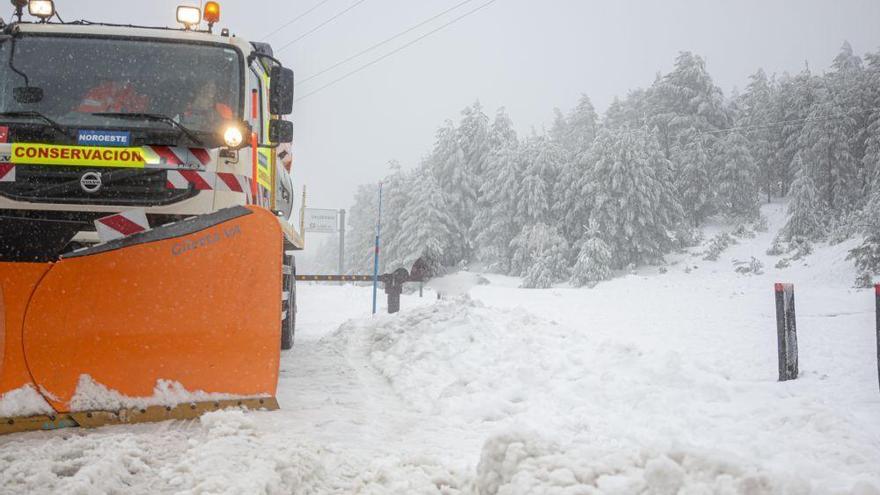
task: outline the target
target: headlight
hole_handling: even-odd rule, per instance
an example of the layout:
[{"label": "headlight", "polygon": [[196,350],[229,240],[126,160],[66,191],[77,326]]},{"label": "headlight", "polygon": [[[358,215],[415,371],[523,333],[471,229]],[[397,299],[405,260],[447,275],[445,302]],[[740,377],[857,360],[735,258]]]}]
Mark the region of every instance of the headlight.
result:
[{"label": "headlight", "polygon": [[54,15],[54,5],[53,0],[29,0],[28,5],[28,11],[30,15],[46,20],[50,18]]},{"label": "headlight", "polygon": [[201,21],[201,12],[198,7],[184,6],[177,6],[177,21],[187,27],[188,29],[199,24]]},{"label": "headlight", "polygon": [[225,130],[224,135],[224,141],[227,146],[231,148],[237,148],[241,146],[243,142],[243,134],[240,128],[235,125],[231,125]]}]

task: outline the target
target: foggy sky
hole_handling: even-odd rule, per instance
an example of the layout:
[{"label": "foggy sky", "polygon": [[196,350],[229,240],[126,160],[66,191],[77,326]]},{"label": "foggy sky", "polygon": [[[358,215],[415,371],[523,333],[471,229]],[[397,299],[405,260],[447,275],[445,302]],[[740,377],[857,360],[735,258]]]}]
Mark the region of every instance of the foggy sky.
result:
[{"label": "foggy sky", "polygon": [[[628,90],[650,85],[658,71],[668,72],[678,51],[690,50],[704,57],[715,81],[728,96],[734,87],[744,88],[749,75],[761,66],[769,73],[798,72],[807,60],[815,72],[825,71],[845,39],[860,54],[880,48],[880,0],[793,1],[771,0],[724,1],[720,0],[498,0],[494,4],[330,88],[296,103],[294,116],[296,186],[308,185],[310,207],[347,208],[356,185],[379,180],[386,172],[389,159],[398,159],[409,169],[430,151],[436,129],[447,119],[458,119],[461,108],[478,100],[491,117],[499,106],[505,106],[521,134],[551,125],[554,106],[568,111],[583,93],[588,94],[601,113],[615,96],[624,96]],[[462,0],[366,0],[347,14],[277,54],[302,79],[442,11]],[[182,2],[170,0],[55,0],[64,20],[84,19],[173,26],[175,6]],[[221,25],[250,40],[263,40],[264,35],[315,5],[321,0],[224,0]],[[421,30],[352,62],[324,76],[297,87],[300,96],[486,1],[475,0]],[[357,0],[331,0],[311,14],[268,39],[277,48],[353,4]],[[11,7],[4,1],[3,17],[8,20]]]}]

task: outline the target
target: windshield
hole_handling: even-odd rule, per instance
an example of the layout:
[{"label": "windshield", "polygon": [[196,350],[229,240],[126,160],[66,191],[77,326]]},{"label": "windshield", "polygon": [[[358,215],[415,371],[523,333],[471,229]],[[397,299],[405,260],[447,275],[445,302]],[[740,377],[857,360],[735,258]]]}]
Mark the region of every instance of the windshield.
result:
[{"label": "windshield", "polygon": [[[25,36],[0,44],[0,112],[37,111],[64,126],[168,130],[168,124],[157,120],[93,115],[97,113],[146,113],[168,116],[194,132],[215,134],[223,121],[240,118],[241,65],[239,53],[235,49],[210,45],[159,41],[69,37]],[[34,104],[16,101],[13,89],[26,86],[25,75],[29,86],[42,89],[42,99]],[[14,45],[13,69],[9,63]]]}]

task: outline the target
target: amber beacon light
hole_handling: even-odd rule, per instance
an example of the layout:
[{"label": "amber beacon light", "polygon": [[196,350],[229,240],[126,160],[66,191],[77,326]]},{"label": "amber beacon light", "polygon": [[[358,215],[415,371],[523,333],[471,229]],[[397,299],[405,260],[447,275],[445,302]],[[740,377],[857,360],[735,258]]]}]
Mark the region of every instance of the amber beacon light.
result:
[{"label": "amber beacon light", "polygon": [[205,4],[204,9],[204,19],[210,26],[220,21],[220,6],[218,2],[210,1]]}]

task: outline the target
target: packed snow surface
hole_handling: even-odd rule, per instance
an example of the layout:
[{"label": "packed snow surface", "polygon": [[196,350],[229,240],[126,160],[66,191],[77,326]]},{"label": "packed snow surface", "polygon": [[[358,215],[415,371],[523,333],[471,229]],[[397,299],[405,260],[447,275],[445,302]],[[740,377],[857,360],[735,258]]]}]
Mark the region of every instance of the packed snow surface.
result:
[{"label": "packed snow surface", "polygon": [[[670,257],[664,272],[647,266],[590,289],[520,290],[520,280],[492,275],[457,274],[448,286],[468,288],[456,297],[448,290],[440,302],[430,290],[421,298],[404,294],[401,314],[369,317],[369,287],[301,285],[296,347],[283,355],[279,396],[280,412],[219,411],[191,421],[11,435],[0,439],[0,493],[124,493],[607,494],[880,494],[880,403],[874,335],[873,291],[851,289],[854,271],[845,257],[853,243],[816,247],[815,253],[775,269],[780,257],[765,254],[782,218],[780,204],[764,209],[770,220],[770,231],[740,238],[714,261],[704,261],[705,244]],[[780,384],[777,379],[773,281],[795,283],[800,355],[800,378]],[[764,269],[743,274],[734,270],[755,256]]]},{"label": "packed snow surface", "polygon": [[219,393],[210,393],[199,390],[191,392],[178,382],[170,380],[158,380],[154,388],[153,395],[146,397],[135,397],[127,396],[96,381],[89,375],[84,374],[80,376],[75,393],[70,402],[71,411],[118,410],[123,409],[142,408],[152,406],[173,406],[179,404],[217,400],[235,399],[240,397],[235,395]]},{"label": "packed snow surface", "polygon": [[53,412],[52,408],[39,392],[32,385],[27,385],[10,391],[4,394],[0,395],[0,417],[32,416],[37,415],[49,414]]}]

